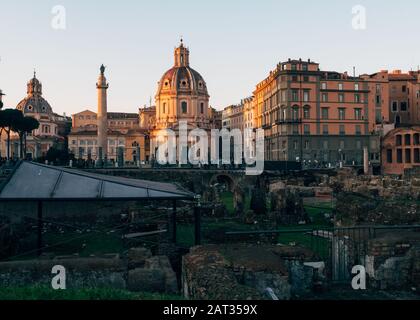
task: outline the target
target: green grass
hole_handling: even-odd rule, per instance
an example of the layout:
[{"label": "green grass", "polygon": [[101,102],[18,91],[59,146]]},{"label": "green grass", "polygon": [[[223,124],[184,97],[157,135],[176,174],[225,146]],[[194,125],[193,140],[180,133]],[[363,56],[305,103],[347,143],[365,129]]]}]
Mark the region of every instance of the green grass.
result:
[{"label": "green grass", "polygon": [[329,246],[329,241],[326,239],[318,237],[313,237],[305,232],[299,232],[299,230],[311,229],[318,230],[323,230],[332,227],[331,223],[324,218],[324,213],[331,212],[333,206],[329,203],[323,203],[319,204],[316,204],[305,206],[305,209],[312,221],[312,223],[306,225],[284,226],[280,227],[280,231],[298,231],[295,233],[280,233],[278,239],[279,243],[287,245],[293,243],[293,244],[311,249],[317,253],[323,258],[328,256]]},{"label": "green grass", "polygon": [[[52,253],[56,256],[77,254],[81,257],[88,257],[92,255],[100,256],[101,255],[113,253],[120,253],[124,251],[123,242],[121,238],[121,232],[109,233],[99,231],[95,232],[81,234],[76,232],[67,232],[63,234],[58,233],[48,232],[43,235],[43,253]],[[31,252],[25,255],[18,255],[15,259],[28,259],[37,258],[36,250],[32,250]]]},{"label": "green grass", "polygon": [[177,224],[177,243],[182,246],[189,247],[194,246],[195,241],[194,230],[194,225],[192,224]]},{"label": "green grass", "polygon": [[234,214],[234,206],[233,193],[231,192],[223,192],[220,196],[221,201],[225,206],[229,214],[232,215]]},{"label": "green grass", "polygon": [[147,293],[143,292],[139,293],[130,292],[125,290],[112,289],[108,288],[104,289],[100,288],[72,289],[60,290],[53,290],[52,288],[44,286],[33,286],[29,287],[0,287],[0,301],[9,300],[183,300],[181,296]]}]

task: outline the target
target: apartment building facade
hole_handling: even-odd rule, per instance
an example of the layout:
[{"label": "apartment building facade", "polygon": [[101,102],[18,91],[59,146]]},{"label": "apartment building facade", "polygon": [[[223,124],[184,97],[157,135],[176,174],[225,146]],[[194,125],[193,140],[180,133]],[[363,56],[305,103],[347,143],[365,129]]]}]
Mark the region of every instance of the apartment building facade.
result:
[{"label": "apartment building facade", "polygon": [[268,77],[258,84],[254,92],[257,127],[265,129],[265,156],[268,161],[300,161],[312,166],[362,165],[364,148],[368,149],[371,165],[380,165],[380,137],[375,131],[376,125],[387,121],[389,105],[388,92],[388,82],[376,74],[371,76],[357,77],[351,77],[346,73],[321,71],[318,63],[310,61],[293,60],[278,64],[275,70],[271,71]]},{"label": "apartment building facade", "polygon": [[390,110],[391,120],[398,126],[416,125],[420,123],[420,71],[404,73],[399,69],[389,73],[390,97]]}]

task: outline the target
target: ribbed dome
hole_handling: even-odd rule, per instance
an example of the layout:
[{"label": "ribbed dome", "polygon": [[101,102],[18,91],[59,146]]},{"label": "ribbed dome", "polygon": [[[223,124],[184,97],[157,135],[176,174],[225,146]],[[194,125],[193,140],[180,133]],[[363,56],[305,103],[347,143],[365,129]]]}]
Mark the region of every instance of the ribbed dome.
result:
[{"label": "ribbed dome", "polygon": [[43,97],[39,96],[30,96],[32,97],[27,97],[20,102],[19,103],[16,108],[21,111],[25,114],[30,113],[44,113],[49,114],[53,113],[52,109],[50,105]]},{"label": "ribbed dome", "polygon": [[53,113],[52,109],[50,105],[42,96],[42,85],[40,81],[36,78],[36,74],[34,72],[34,76],[27,84],[27,97],[20,102],[19,103],[16,108],[24,113],[24,114],[29,113],[40,113],[49,114]]},{"label": "ribbed dome", "polygon": [[184,94],[197,95],[208,95],[207,87],[205,82],[202,76],[196,71],[188,66],[175,66],[166,72],[162,77],[159,83],[158,90],[158,95],[164,92],[170,92],[175,94],[179,92]]},{"label": "ribbed dome", "polygon": [[158,97],[161,93],[170,94],[176,94],[180,93],[186,95],[201,95],[208,96],[207,86],[202,76],[196,71],[189,66],[189,49],[184,46],[182,39],[179,47],[175,48],[174,55],[174,66],[166,72],[164,74],[159,82],[157,95]]}]

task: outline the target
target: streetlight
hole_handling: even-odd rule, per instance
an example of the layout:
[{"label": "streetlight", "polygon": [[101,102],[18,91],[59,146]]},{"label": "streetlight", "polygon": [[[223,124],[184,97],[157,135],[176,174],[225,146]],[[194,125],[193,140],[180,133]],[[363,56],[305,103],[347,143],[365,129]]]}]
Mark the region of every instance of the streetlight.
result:
[{"label": "streetlight", "polygon": [[3,107],[2,97],[6,94],[3,93],[1,89],[0,90],[0,111]]}]

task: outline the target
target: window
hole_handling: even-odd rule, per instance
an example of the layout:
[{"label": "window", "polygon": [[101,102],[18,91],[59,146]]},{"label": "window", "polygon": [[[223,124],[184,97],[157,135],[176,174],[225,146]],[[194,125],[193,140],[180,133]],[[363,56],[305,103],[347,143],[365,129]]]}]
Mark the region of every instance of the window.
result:
[{"label": "window", "polygon": [[402,136],[400,135],[396,135],[396,146],[401,146],[402,144]]},{"label": "window", "polygon": [[304,127],[304,133],[305,135],[309,135],[310,133],[310,125],[309,124],[305,124]]},{"label": "window", "polygon": [[322,114],[321,112],[322,118],[323,120],[327,120],[329,117],[329,108],[324,107],[326,108],[321,108],[321,110]]},{"label": "window", "polygon": [[297,102],[298,100],[298,91],[296,90],[292,90],[292,101]]},{"label": "window", "polygon": [[308,76],[304,76],[303,79],[304,82],[309,82],[309,80],[310,80]]},{"label": "window", "polygon": [[411,136],[410,134],[406,134],[405,137],[405,145],[409,146],[410,144],[411,146]]},{"label": "window", "polygon": [[327,83],[323,82],[322,84],[321,82],[321,88],[322,90],[326,90],[327,88]]},{"label": "window", "polygon": [[287,100],[286,97],[287,91],[285,90],[284,89],[281,93],[281,97],[282,101],[286,101]]},{"label": "window", "polygon": [[415,150],[414,148],[414,163],[420,163],[420,149],[416,148]]},{"label": "window", "polygon": [[292,76],[292,80],[293,82],[297,82],[298,81],[298,77],[296,76]]},{"label": "window", "polygon": [[362,149],[362,145],[360,140],[357,140],[356,143],[356,149],[358,149],[358,150]]},{"label": "window", "polygon": [[340,83],[338,85],[339,90],[342,91],[343,89],[343,85],[344,84]]},{"label": "window", "polygon": [[309,91],[305,90],[303,96],[304,103],[305,102],[309,102]]},{"label": "window", "polygon": [[420,143],[420,137],[419,133],[417,133],[413,135],[413,144],[415,145],[419,145]]},{"label": "window", "polygon": [[358,108],[356,108],[355,110],[354,108],[355,119],[358,120],[362,120],[362,109]]},{"label": "window", "polygon": [[344,125],[340,125],[339,128],[339,134],[341,135],[345,135],[345,126]]},{"label": "window", "polygon": [[328,125],[323,125],[323,133],[324,135],[328,135],[329,134],[329,130]]},{"label": "window", "polygon": [[381,103],[381,99],[380,95],[377,95],[376,98],[376,104],[380,104]]},{"label": "window", "polygon": [[376,150],[377,148],[377,140],[371,140],[371,148],[372,150]]},{"label": "window", "polygon": [[302,70],[304,71],[308,71],[308,65],[307,64],[303,64],[302,66]]},{"label": "window", "polygon": [[166,103],[163,103],[162,112],[164,115],[166,112]]},{"label": "window", "polygon": [[323,143],[323,149],[328,150],[329,146],[328,145],[328,140],[324,140]]},{"label": "window", "polygon": [[402,91],[404,94],[407,90],[407,88],[404,84],[402,87]]},{"label": "window", "polygon": [[340,142],[340,149],[343,150],[345,149],[345,142],[346,141],[342,140]]},{"label": "window", "polygon": [[298,107],[293,107],[293,120],[298,120],[299,118],[299,111]]},{"label": "window", "polygon": [[403,101],[405,102],[401,102],[400,106],[400,110],[403,111],[407,111],[407,102]]},{"label": "window", "polygon": [[405,163],[409,163],[413,162],[411,160],[411,149],[405,149]]},{"label": "window", "polygon": [[359,91],[359,85],[357,82],[354,86],[355,91]]},{"label": "window", "polygon": [[360,125],[356,125],[355,130],[355,134],[357,135],[361,135],[361,126]]},{"label": "window", "polygon": [[398,110],[398,101],[393,101],[392,104],[392,112],[397,112]]},{"label": "window", "polygon": [[298,150],[298,142],[296,141],[293,142],[294,150]]},{"label": "window", "polygon": [[310,108],[308,107],[304,107],[304,119],[310,119]]},{"label": "window", "polygon": [[204,104],[202,101],[200,104],[200,113],[203,114],[204,114]]},{"label": "window", "polygon": [[344,102],[344,94],[340,94],[338,95],[339,101],[340,102]]},{"label": "window", "polygon": [[305,150],[309,150],[310,144],[308,140],[306,140],[304,146]]},{"label": "window", "polygon": [[328,94],[327,93],[323,93],[322,96],[322,102],[328,102]]},{"label": "window", "polygon": [[355,94],[354,97],[354,102],[356,103],[360,103],[360,95],[359,94]]},{"label": "window", "polygon": [[345,115],[346,109],[344,108],[339,108],[338,111],[339,116],[339,120],[345,120]]},{"label": "window", "polygon": [[296,64],[292,64],[291,66],[291,70],[294,71],[298,70],[297,69],[297,65]]},{"label": "window", "polygon": [[401,163],[399,164],[403,163],[402,158],[402,149],[397,149],[397,163]]},{"label": "window", "polygon": [[187,112],[188,107],[187,102],[183,101],[181,104],[181,107],[182,113],[186,114]]},{"label": "window", "polygon": [[387,152],[387,163],[392,163],[393,161],[393,151],[392,149],[388,149]]}]

